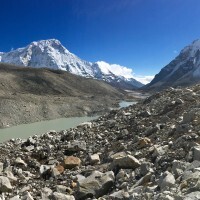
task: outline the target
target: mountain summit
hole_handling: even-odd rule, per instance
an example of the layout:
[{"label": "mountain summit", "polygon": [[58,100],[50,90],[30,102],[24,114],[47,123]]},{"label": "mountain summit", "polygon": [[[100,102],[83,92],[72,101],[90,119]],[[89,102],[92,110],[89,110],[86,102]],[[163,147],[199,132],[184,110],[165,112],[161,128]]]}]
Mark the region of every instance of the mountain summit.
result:
[{"label": "mountain summit", "polygon": [[178,86],[185,85],[183,86],[191,85],[200,81],[200,39],[199,39],[197,40],[196,40],[191,44],[185,47],[176,58],[172,61],[160,71],[150,83],[145,86],[145,88],[152,89],[161,89],[170,86]]},{"label": "mountain summit", "polygon": [[102,80],[108,82],[112,85],[125,89],[135,89],[142,86],[143,84],[139,82],[134,79],[126,78],[122,76],[119,76],[110,71],[109,69],[104,66],[100,65],[100,62],[93,63],[85,61],[81,59],[75,55],[71,53],[63,46],[59,40],[53,39],[47,40],[42,40],[35,42],[33,42],[27,46],[23,48],[19,48],[15,50],[5,53],[0,53],[0,62],[5,63],[13,64],[23,66],[30,66],[36,68],[46,67],[52,69],[56,69],[67,71],[74,74],[81,76]]}]

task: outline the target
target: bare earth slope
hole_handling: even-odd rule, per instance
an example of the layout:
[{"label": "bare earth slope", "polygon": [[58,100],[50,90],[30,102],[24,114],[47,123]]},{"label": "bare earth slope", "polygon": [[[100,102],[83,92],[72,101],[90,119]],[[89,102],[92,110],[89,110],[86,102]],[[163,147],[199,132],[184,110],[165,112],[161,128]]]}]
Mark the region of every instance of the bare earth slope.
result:
[{"label": "bare earth slope", "polygon": [[0,64],[0,127],[4,127],[8,125],[14,125],[24,123],[28,123],[36,121],[51,119],[62,117],[90,115],[94,114],[94,113],[106,111],[106,108],[110,107],[118,100],[123,98],[123,93],[104,82],[92,79],[88,79],[65,72],[61,71],[46,69],[40,69],[17,67],[5,64]]}]

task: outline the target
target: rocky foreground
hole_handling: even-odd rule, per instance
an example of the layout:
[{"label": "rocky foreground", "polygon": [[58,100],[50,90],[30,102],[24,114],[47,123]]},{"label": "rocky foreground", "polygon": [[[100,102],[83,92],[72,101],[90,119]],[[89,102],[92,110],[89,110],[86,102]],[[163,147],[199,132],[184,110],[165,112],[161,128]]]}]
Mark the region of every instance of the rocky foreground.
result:
[{"label": "rocky foreground", "polygon": [[39,136],[35,136],[31,137],[26,140],[18,139],[13,139],[1,145],[0,150],[0,170],[1,174],[0,179],[0,183],[1,199],[24,200],[41,199],[46,200],[50,199],[59,200],[89,199],[110,200],[130,199],[137,200],[191,200],[200,199],[200,103],[200,84],[192,87],[183,89],[177,89],[171,88],[160,93],[157,93],[135,105],[122,109],[111,112],[94,121],[82,124],[76,128],[66,131],[56,132],[52,131]]}]

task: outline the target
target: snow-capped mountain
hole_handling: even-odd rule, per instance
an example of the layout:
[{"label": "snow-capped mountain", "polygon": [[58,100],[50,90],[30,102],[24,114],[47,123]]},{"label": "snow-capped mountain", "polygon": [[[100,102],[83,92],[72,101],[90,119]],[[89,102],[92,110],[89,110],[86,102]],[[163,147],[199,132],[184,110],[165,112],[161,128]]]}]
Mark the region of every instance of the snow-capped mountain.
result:
[{"label": "snow-capped mountain", "polygon": [[8,63],[23,66],[29,66],[37,68],[43,67],[47,67],[53,69],[58,69],[68,71],[74,74],[80,75],[83,76],[93,76],[92,63],[84,61],[68,51],[60,42],[60,41],[53,39],[49,39],[51,40],[42,40],[37,42],[33,42],[29,45],[24,48],[19,48],[13,51],[6,53],[1,53],[1,59],[0,61],[4,63]]},{"label": "snow-capped mountain", "polygon": [[147,88],[157,89],[155,88],[161,89],[170,86],[185,86],[200,82],[200,39],[196,40],[191,44],[185,47],[176,58],[163,68],[161,70],[150,83],[145,86],[143,87],[149,89]]},{"label": "snow-capped mountain", "polygon": [[103,61],[99,61],[95,63],[94,62],[93,67],[98,67],[96,68],[100,69],[101,73],[100,72],[97,76],[96,74],[96,78],[104,80],[108,82],[112,85],[116,87],[128,89],[134,89],[142,87],[144,84],[141,83],[133,78],[129,77],[125,77],[117,74],[112,68],[110,64]]},{"label": "snow-capped mountain", "polygon": [[[54,39],[50,39],[48,40],[44,40],[33,42],[27,46],[23,48],[19,48],[15,50],[6,53],[0,52],[0,62],[12,64],[22,66],[28,66],[37,68],[46,67],[52,69],[56,69],[67,71],[71,73],[89,78],[93,78],[106,81],[113,85],[120,87],[124,89],[134,89],[142,86],[143,84],[139,82],[134,79],[128,79],[122,76],[118,76],[109,70],[109,68],[101,65],[100,62],[93,63],[85,61],[81,59],[72,53],[69,52],[58,40]],[[121,82],[124,84],[119,84]]]}]

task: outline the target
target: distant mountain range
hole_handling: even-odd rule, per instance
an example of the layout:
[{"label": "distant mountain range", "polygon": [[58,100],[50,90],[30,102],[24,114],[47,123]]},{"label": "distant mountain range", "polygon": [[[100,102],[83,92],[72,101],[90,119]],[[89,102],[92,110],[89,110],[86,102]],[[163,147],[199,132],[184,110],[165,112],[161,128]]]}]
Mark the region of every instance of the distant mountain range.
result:
[{"label": "distant mountain range", "polygon": [[91,63],[83,60],[68,51],[58,40],[54,39],[50,39],[48,40],[44,40],[33,42],[27,46],[23,48],[19,48],[15,50],[9,52],[3,53],[5,52],[0,52],[0,62],[12,64],[22,66],[28,66],[36,68],[40,68],[44,67],[52,69],[56,69],[67,71],[74,74],[88,78],[92,78],[105,81],[114,86],[125,89],[136,89],[144,85],[132,78],[126,78],[122,76],[119,76],[112,72],[104,65],[102,65],[102,62]]},{"label": "distant mountain range", "polygon": [[171,61],[168,65],[161,69],[161,70],[150,83],[143,87],[145,89],[149,89],[158,90],[171,86],[187,86],[200,82],[200,39],[196,40],[191,44],[185,47],[175,59]]}]

